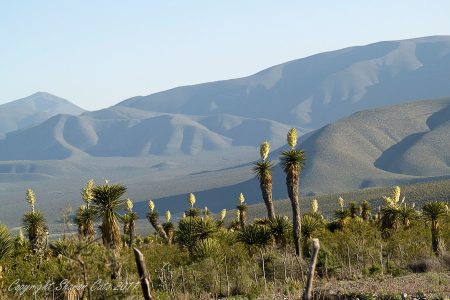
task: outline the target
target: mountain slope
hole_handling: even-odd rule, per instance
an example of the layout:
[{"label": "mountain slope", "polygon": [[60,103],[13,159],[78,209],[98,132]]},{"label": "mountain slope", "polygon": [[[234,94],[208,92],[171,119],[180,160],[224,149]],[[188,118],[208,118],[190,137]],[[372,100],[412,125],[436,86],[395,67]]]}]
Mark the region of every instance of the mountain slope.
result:
[{"label": "mountain slope", "polygon": [[[450,145],[450,98],[432,100],[426,100],[362,111],[328,125],[312,133],[298,144],[306,153],[306,163],[300,179],[301,195],[314,195],[338,193],[361,188],[387,186],[450,178],[450,155],[446,148]],[[212,189],[201,190],[196,193],[199,205],[205,205],[214,210],[224,206],[231,208],[235,207],[235,202],[227,200],[243,191],[249,204],[262,202],[258,181],[254,178],[239,183]],[[273,170],[273,191],[274,199],[287,198],[284,173],[278,163]],[[157,204],[162,209],[168,208],[175,211],[185,200],[182,194],[161,199]],[[283,148],[272,151],[270,158],[277,160]],[[242,172],[250,172],[251,165],[242,165]]]},{"label": "mountain slope", "polygon": [[60,160],[72,157],[83,157],[87,156],[102,157],[140,157],[150,155],[195,155],[207,151],[221,151],[235,147],[247,147],[256,148],[263,140],[268,139],[275,145],[281,145],[284,141],[284,135],[290,127],[274,121],[261,119],[249,119],[228,115],[220,115],[207,117],[147,112],[124,107],[114,107],[109,109],[83,114],[79,116],[57,115],[36,126],[26,129],[9,133],[0,143],[0,160]]},{"label": "mountain slope", "polygon": [[229,114],[251,118],[265,118],[288,124],[315,129],[355,112],[369,108],[421,99],[429,99],[450,96],[450,36],[435,36],[408,40],[383,42],[323,53],[275,66],[248,77],[238,79],[215,82],[177,88],[143,97],[136,97],[123,101],[117,105],[152,111],[200,115]]},{"label": "mountain slope", "polygon": [[30,96],[15,101],[0,105],[0,134],[4,134],[9,132],[39,124],[53,116],[59,114],[79,115],[85,111],[66,100],[44,92],[39,92]]}]

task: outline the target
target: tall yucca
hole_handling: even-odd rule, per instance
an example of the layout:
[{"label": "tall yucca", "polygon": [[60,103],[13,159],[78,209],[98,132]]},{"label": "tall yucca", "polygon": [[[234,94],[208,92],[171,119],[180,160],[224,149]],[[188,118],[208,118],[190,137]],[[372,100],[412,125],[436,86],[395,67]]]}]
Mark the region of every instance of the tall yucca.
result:
[{"label": "tall yucca", "polygon": [[163,228],[166,234],[167,238],[166,240],[168,244],[171,244],[173,239],[174,233],[174,226],[172,222],[171,221],[171,213],[168,209],[165,214],[166,222],[163,223]]},{"label": "tall yucca", "polygon": [[440,219],[445,215],[449,213],[448,205],[444,202],[429,202],[424,205],[422,209],[423,211],[423,215],[427,221],[431,222],[432,245],[432,249],[434,253],[439,257],[442,253],[443,247],[443,243],[441,237],[441,230]]},{"label": "tall yucca", "polygon": [[305,157],[303,150],[298,150],[295,148],[297,144],[297,133],[295,128],[293,128],[288,132],[287,139],[288,143],[290,146],[290,150],[283,151],[281,155],[281,164],[286,174],[286,184],[292,208],[293,218],[293,233],[296,255],[301,256],[300,246],[301,230],[301,226],[299,202],[299,179],[300,173],[304,165]]},{"label": "tall yucca", "polygon": [[133,203],[131,199],[127,198],[126,202],[125,202],[127,210],[127,213],[123,216],[124,228],[124,234],[128,234],[128,245],[131,249],[135,236],[135,222],[138,218],[137,214],[132,210],[133,208]]},{"label": "tall yucca", "polygon": [[371,208],[370,204],[369,203],[366,199],[361,205],[361,216],[364,221],[368,222],[370,218]]},{"label": "tall yucca", "polygon": [[263,199],[266,206],[268,217],[272,221],[275,217],[275,213],[272,196],[272,175],[273,161],[267,161],[267,158],[270,151],[270,145],[268,141],[266,141],[260,145],[260,154],[261,160],[256,162],[253,171],[258,179],[260,183],[260,187]]},{"label": "tall yucca", "polygon": [[168,237],[163,227],[159,222],[158,219],[159,215],[155,209],[155,205],[153,201],[151,200],[150,199],[148,203],[149,211],[146,215],[147,218],[154,229],[158,234],[161,238],[168,242]]},{"label": "tall yucca", "polygon": [[119,224],[120,215],[119,214],[119,210],[123,208],[124,202],[121,198],[126,191],[126,187],[120,184],[111,185],[108,183],[96,186],[92,189],[93,199],[92,207],[96,218],[102,221],[101,229],[102,231],[102,235],[105,246],[119,250],[121,246],[121,238]]},{"label": "tall yucca", "polygon": [[41,252],[44,250],[47,230],[46,221],[44,217],[41,212],[35,209],[36,198],[32,189],[28,189],[26,193],[27,202],[30,204],[31,209],[32,210],[24,214],[22,221],[27,233],[27,235],[31,245],[33,253]]},{"label": "tall yucca", "polygon": [[237,206],[238,216],[240,224],[240,228],[242,229],[245,227],[247,215],[247,206],[245,203],[245,198],[243,194],[241,192],[238,198],[238,204]]}]

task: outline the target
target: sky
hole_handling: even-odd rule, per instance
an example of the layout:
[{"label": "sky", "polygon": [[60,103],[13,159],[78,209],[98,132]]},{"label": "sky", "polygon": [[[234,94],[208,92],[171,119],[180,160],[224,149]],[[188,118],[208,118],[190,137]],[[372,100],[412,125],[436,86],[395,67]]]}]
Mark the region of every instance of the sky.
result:
[{"label": "sky", "polygon": [[70,1],[31,0],[27,1],[1,0],[0,5],[0,104],[28,96],[38,91],[45,91],[66,99],[88,110],[94,110],[110,106],[133,96],[146,95],[179,86],[247,76],[277,64],[330,50],[388,40],[395,40],[434,35],[450,35],[450,0],[421,1],[417,0],[267,1],[263,0],[183,1],[174,0],[166,1],[135,0],[131,1],[105,0],[90,1],[86,0]]}]

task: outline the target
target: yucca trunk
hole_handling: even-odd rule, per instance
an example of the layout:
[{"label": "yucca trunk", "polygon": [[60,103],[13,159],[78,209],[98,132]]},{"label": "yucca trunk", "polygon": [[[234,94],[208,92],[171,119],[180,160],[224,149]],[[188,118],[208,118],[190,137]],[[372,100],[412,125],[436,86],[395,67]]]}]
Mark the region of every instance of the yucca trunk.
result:
[{"label": "yucca trunk", "polygon": [[442,253],[442,249],[441,247],[442,243],[440,235],[440,225],[438,221],[439,220],[432,220],[431,224],[432,244],[432,249],[436,256],[440,256]]},{"label": "yucca trunk", "polygon": [[158,221],[157,218],[158,218],[157,214],[153,213],[149,213],[148,215],[147,213],[147,218],[152,226],[159,235],[162,238],[166,241],[168,241],[168,239],[167,235],[162,226]]},{"label": "yucca trunk", "polygon": [[300,245],[301,231],[300,212],[299,203],[299,172],[298,168],[291,168],[287,173],[286,179],[286,183],[288,192],[288,196],[289,196],[292,208],[293,218],[293,235],[296,254],[297,256],[301,256],[301,249]]},{"label": "yucca trunk", "polygon": [[84,236],[88,238],[89,241],[93,241],[95,236],[94,224],[92,220],[88,220],[84,226],[83,227],[83,232]]},{"label": "yucca trunk", "polygon": [[105,246],[120,250],[121,246],[121,237],[119,225],[116,219],[112,218],[104,217],[102,227],[104,235],[104,240]]},{"label": "yucca trunk", "polygon": [[131,249],[135,236],[135,223],[134,219],[132,219],[129,224],[129,246]]},{"label": "yucca trunk", "polygon": [[269,220],[271,220],[275,219],[275,213],[272,196],[272,175],[270,174],[266,174],[260,178],[260,186],[262,194],[263,199],[266,206]]}]

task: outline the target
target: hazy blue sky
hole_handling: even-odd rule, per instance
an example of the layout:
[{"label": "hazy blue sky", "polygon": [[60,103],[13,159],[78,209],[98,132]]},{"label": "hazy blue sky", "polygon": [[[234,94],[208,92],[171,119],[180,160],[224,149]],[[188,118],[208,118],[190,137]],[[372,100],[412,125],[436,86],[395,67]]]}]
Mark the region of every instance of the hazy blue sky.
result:
[{"label": "hazy blue sky", "polygon": [[400,39],[432,35],[450,35],[450,1],[383,0],[301,1],[226,0],[222,1],[135,1],[96,0],[92,1],[48,1],[44,0],[26,1],[4,0],[0,2],[0,104],[32,94],[37,91],[46,91],[65,98],[87,109],[96,109],[114,104],[121,100],[137,95],[144,95],[182,85],[246,76],[273,65],[320,52],[385,40]]}]

